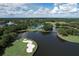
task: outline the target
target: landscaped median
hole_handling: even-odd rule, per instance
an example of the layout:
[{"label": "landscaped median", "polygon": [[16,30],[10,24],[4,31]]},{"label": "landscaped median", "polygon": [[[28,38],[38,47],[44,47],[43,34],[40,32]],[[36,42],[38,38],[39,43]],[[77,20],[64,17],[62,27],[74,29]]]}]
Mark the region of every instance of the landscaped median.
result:
[{"label": "landscaped median", "polygon": [[7,48],[6,49],[4,55],[5,56],[32,56],[35,52],[37,49],[37,43],[33,40],[28,39],[26,38],[22,38],[24,39],[19,39],[14,42],[13,45]]},{"label": "landscaped median", "polygon": [[79,43],[79,36],[71,35],[66,36],[62,36],[62,35],[58,33],[57,35],[58,37],[59,38],[63,40],[75,43]]}]

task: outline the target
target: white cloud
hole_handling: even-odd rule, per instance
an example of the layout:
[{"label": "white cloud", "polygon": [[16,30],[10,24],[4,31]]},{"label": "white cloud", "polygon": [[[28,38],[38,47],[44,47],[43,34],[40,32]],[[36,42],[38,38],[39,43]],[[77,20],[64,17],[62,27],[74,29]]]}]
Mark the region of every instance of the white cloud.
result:
[{"label": "white cloud", "polygon": [[[75,15],[78,15],[79,11],[78,7],[77,9],[77,4],[73,4],[69,3],[65,4],[61,3],[59,3],[55,4],[55,7],[53,8],[52,9],[40,6],[37,7],[39,8],[34,10],[33,7],[31,9],[28,5],[27,3],[27,5],[23,4],[0,4],[0,15],[1,13],[0,17],[4,17],[2,16],[7,17],[54,17],[52,16],[57,17],[57,16],[61,17],[65,17],[70,16],[68,15],[74,16],[74,14],[71,13],[77,13]],[[32,6],[32,5],[31,4],[31,6]],[[62,16],[60,16],[60,15],[61,15]]]},{"label": "white cloud", "polygon": [[32,10],[29,10],[25,13],[27,14],[31,14],[35,11]]},{"label": "white cloud", "polygon": [[56,3],[54,8],[50,11],[51,14],[55,14],[53,13],[58,14],[63,14],[70,13],[74,13],[78,11],[77,4],[71,3]]},{"label": "white cloud", "polygon": [[70,12],[75,13],[73,12],[78,12],[78,8],[73,8]]},{"label": "white cloud", "polygon": [[73,4],[70,3],[66,4],[58,4],[59,9],[59,13],[61,10],[63,13],[76,12],[77,10],[77,4]]},{"label": "white cloud", "polygon": [[6,15],[10,15],[8,16],[12,15],[21,14],[25,12],[28,8],[27,6],[24,6],[24,4],[11,4],[7,3],[5,4],[0,4],[0,13],[1,11],[0,15],[2,13]]},{"label": "white cloud", "polygon": [[58,7],[54,7],[54,9],[53,9],[49,12],[50,14],[57,13],[58,13],[59,10]]},{"label": "white cloud", "polygon": [[41,7],[39,9],[34,12],[34,14],[49,14],[50,9],[49,8],[45,8]]}]

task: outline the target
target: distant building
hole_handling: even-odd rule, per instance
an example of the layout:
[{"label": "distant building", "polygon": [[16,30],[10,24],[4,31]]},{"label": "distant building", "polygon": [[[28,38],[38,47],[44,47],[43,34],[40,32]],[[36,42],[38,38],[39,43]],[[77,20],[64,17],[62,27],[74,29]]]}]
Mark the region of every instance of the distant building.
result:
[{"label": "distant building", "polygon": [[18,25],[10,21],[9,22],[5,24],[10,25]]},{"label": "distant building", "polygon": [[8,22],[0,21],[0,28],[6,26],[7,26],[18,25],[10,21]]}]

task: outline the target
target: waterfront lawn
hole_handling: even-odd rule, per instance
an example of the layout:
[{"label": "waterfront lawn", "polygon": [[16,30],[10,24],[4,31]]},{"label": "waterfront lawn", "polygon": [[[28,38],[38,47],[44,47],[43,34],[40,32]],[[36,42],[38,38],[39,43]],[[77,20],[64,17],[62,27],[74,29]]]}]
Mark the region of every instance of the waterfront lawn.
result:
[{"label": "waterfront lawn", "polygon": [[69,35],[67,36],[62,36],[63,39],[67,41],[72,42],[79,43],[79,36]]},{"label": "waterfront lawn", "polygon": [[[33,55],[37,48],[37,46],[36,47],[33,52],[33,53],[28,53],[26,52],[27,44],[22,42],[24,40],[20,39],[18,40],[16,40],[13,44],[13,46],[6,48],[4,55],[5,56],[32,56]],[[36,45],[37,45],[36,42],[34,41],[32,42]]]}]

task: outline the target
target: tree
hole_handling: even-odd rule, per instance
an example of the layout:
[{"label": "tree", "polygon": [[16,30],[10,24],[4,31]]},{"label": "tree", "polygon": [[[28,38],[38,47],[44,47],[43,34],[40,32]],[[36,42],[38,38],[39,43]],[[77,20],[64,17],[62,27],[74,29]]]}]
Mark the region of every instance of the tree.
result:
[{"label": "tree", "polygon": [[10,44],[11,44],[11,42],[15,41],[16,35],[16,33],[12,32],[13,33],[4,34],[1,38],[0,42],[0,46],[5,47]]},{"label": "tree", "polygon": [[68,36],[68,35],[67,31],[63,28],[59,28],[59,33],[64,36]]},{"label": "tree", "polygon": [[47,31],[52,31],[53,29],[52,30],[53,26],[53,25],[45,23],[44,24],[43,29]]},{"label": "tree", "polygon": [[0,28],[0,37],[3,33],[4,29],[2,28]]},{"label": "tree", "polygon": [[57,28],[58,27],[61,25],[58,23],[55,24]]}]

